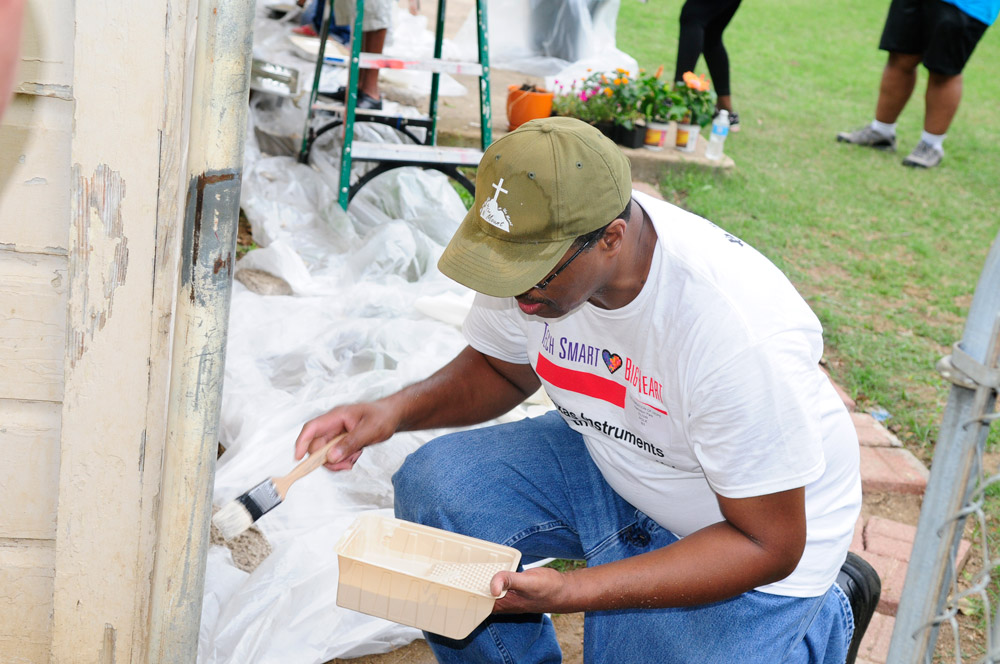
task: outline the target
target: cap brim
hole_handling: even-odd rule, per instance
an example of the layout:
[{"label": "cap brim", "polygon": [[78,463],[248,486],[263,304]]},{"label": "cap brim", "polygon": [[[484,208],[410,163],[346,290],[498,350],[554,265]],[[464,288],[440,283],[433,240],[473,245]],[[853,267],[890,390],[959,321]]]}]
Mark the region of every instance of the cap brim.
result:
[{"label": "cap brim", "polygon": [[509,297],[521,294],[529,290],[544,278],[559,262],[576,238],[571,238],[546,242],[517,242],[500,240],[481,231],[476,216],[476,206],[473,205],[441,256],[438,265],[441,272],[456,281],[478,292],[495,297]]}]

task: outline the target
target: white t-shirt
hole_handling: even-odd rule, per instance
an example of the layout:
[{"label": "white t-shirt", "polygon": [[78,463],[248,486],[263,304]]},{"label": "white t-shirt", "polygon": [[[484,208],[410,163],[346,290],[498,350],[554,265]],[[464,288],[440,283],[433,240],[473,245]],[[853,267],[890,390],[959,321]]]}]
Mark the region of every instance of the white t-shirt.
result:
[{"label": "white t-shirt", "polygon": [[706,220],[636,191],[632,197],[651,217],[658,239],[647,282],[637,297],[623,308],[607,310],[587,304],[556,320],[524,315],[512,299],[478,295],[463,328],[471,347],[509,363],[531,363],[553,403],[570,426],[582,434],[588,450],[609,484],[627,501],[680,537],[722,520],[715,494],[737,499],[806,486],[807,544],[796,570],[784,580],[759,588],[765,592],[800,597],[821,596],[834,581],[848,550],[861,503],[858,438],[848,412],[818,364],[823,350],[821,324],[784,275],[756,250]]}]

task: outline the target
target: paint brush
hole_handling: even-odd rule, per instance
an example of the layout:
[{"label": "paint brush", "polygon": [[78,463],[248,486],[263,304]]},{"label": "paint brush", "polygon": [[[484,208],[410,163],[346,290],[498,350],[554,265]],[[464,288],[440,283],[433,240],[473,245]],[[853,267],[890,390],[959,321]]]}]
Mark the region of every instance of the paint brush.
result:
[{"label": "paint brush", "polygon": [[306,457],[293,470],[283,477],[267,479],[223,507],[212,518],[212,522],[226,540],[233,539],[252,526],[259,518],[279,505],[285,498],[289,489],[293,483],[315,470],[325,463],[328,451],[348,433],[344,432],[333,438],[320,449]]}]

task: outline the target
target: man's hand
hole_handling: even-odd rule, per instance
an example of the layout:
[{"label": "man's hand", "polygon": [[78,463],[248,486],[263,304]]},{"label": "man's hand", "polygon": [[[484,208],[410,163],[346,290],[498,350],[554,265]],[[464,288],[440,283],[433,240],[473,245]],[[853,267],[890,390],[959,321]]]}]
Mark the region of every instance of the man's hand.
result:
[{"label": "man's hand", "polygon": [[540,613],[558,610],[559,600],[566,592],[570,582],[568,575],[561,573],[554,569],[546,567],[539,567],[520,572],[498,572],[491,581],[490,590],[493,595],[497,596],[506,591],[506,595],[496,601],[493,613]]},{"label": "man's hand", "polygon": [[305,424],[296,440],[295,447],[295,460],[301,459],[307,452],[311,453],[323,447],[329,440],[347,430],[350,434],[328,451],[325,467],[332,471],[352,469],[366,446],[386,440],[396,432],[398,421],[394,416],[390,408],[380,402],[354,404],[337,407]]}]

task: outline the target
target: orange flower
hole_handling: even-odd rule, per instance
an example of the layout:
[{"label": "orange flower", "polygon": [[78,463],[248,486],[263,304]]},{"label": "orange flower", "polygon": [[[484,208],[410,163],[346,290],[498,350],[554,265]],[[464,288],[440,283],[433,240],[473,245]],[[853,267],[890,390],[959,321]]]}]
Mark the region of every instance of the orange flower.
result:
[{"label": "orange flower", "polygon": [[610,87],[606,87],[603,91],[606,96],[611,97],[613,93],[612,89]]},{"label": "orange flower", "polygon": [[686,86],[697,91],[708,91],[710,88],[710,83],[703,74],[701,77],[697,76],[692,72],[688,71],[683,74],[683,80]]},{"label": "orange flower", "polygon": [[628,70],[626,70],[622,68],[616,68],[616,71],[620,74],[625,74],[627,75],[629,73]]},{"label": "orange flower", "polygon": [[654,78],[659,79],[663,72],[664,68],[665,67],[661,64],[656,71]]},{"label": "orange flower", "polygon": [[615,78],[614,80],[614,84],[617,85],[621,85],[622,83],[622,79],[620,78]]},{"label": "orange flower", "polygon": [[603,74],[601,74],[600,79],[602,84],[606,84],[609,82],[608,81],[607,77]]}]

